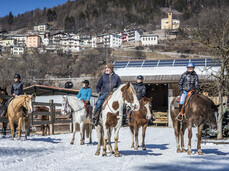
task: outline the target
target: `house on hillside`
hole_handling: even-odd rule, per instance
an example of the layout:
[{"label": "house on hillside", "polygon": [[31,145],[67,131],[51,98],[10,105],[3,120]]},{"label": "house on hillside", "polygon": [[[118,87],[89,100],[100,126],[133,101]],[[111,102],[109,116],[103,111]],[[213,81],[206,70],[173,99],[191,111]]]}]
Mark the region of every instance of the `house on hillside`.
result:
[{"label": "house on hillside", "polygon": [[122,41],[122,37],[120,35],[116,34],[105,34],[104,37],[104,47],[116,48],[121,46]]},{"label": "house on hillside", "polygon": [[30,48],[37,48],[41,46],[41,39],[39,35],[28,35],[27,38],[27,47]]},{"label": "house on hillside", "polygon": [[41,25],[34,26],[34,31],[42,32],[46,32],[48,29],[48,25],[44,24],[39,24]]},{"label": "house on hillside", "polygon": [[158,35],[150,34],[144,34],[146,35],[142,35],[141,38],[141,42],[143,46],[147,46],[156,45],[158,44]]},{"label": "house on hillside", "polygon": [[25,34],[18,34],[11,36],[11,37],[16,40],[16,45],[19,46],[25,46],[27,43],[27,35]]},{"label": "house on hillside", "polygon": [[167,29],[178,29],[180,25],[180,20],[174,19],[172,17],[172,12],[169,12],[168,14],[168,18],[162,18],[161,21],[161,28],[162,30]]},{"label": "house on hillside", "polygon": [[4,47],[8,47],[12,46],[16,44],[16,40],[12,38],[6,38],[1,40],[0,41],[0,46]]},{"label": "house on hillside", "polygon": [[72,53],[79,52],[80,50],[80,40],[78,39],[74,39],[70,37],[66,38],[62,38],[60,41],[60,44],[61,48],[63,51],[63,53]]},{"label": "house on hillside", "polygon": [[25,47],[23,46],[12,46],[11,49],[11,54],[16,55],[23,55],[25,51]]},{"label": "house on hillside", "polygon": [[134,29],[132,30],[123,30],[125,31],[121,33],[122,37],[122,41],[123,43],[128,42],[133,42],[140,41],[141,34],[140,33],[139,29]]},{"label": "house on hillside", "polygon": [[50,35],[49,40],[49,44],[56,45],[60,45],[61,39],[68,38],[69,36],[69,34],[63,32],[60,32]]}]

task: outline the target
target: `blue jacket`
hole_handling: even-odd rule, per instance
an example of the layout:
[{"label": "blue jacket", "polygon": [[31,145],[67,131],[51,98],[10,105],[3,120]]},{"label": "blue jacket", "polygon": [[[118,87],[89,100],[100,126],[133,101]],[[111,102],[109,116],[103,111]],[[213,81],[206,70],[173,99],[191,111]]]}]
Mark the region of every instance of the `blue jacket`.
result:
[{"label": "blue jacket", "polygon": [[77,96],[77,98],[79,98],[81,100],[86,101],[86,100],[90,101],[91,95],[91,88],[87,87],[89,88],[86,88],[82,87],[79,92]]},{"label": "blue jacket", "polygon": [[15,92],[16,95],[22,95],[23,93],[23,83],[22,83],[19,81],[14,83],[13,84],[11,88],[11,94],[12,96]]},{"label": "blue jacket", "polygon": [[104,73],[100,78],[96,87],[97,94],[98,93],[102,93],[102,94],[111,92],[113,90],[116,88],[117,88],[122,84],[121,80],[119,76],[113,72],[112,74],[108,74]]}]

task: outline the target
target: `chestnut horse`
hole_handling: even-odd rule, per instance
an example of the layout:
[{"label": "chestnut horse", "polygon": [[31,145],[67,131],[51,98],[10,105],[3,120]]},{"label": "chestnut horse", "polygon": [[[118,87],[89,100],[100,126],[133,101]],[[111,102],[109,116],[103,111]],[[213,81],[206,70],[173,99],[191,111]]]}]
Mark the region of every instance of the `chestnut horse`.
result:
[{"label": "chestnut horse", "polygon": [[192,127],[194,124],[198,126],[198,141],[197,146],[199,156],[203,154],[200,144],[201,142],[201,134],[204,124],[207,123],[214,129],[216,129],[217,125],[216,118],[218,113],[218,109],[219,105],[215,105],[212,100],[205,96],[201,94],[194,94],[190,99],[188,104],[187,105],[184,110],[185,115],[183,121],[181,122],[176,119],[177,116],[179,112],[175,107],[175,102],[178,97],[174,98],[172,102],[171,103],[170,112],[171,114],[171,118],[173,122],[174,131],[176,139],[177,145],[177,152],[181,152],[179,142],[179,136],[181,136],[181,144],[182,152],[186,152],[184,146],[184,134],[187,127],[188,129],[188,139],[189,137],[188,146],[188,155],[192,154],[191,145],[192,131]]},{"label": "chestnut horse", "polygon": [[[43,136],[47,135],[47,131],[49,136],[50,134],[50,129],[49,124],[42,124],[41,126],[42,136]],[[50,111],[48,107],[42,106],[36,106],[34,109],[35,112],[48,112]],[[40,121],[49,121],[49,115],[41,115],[40,119],[42,120]]]},{"label": "chestnut horse", "polygon": [[[140,104],[140,109],[137,111],[131,111],[131,115],[128,124],[131,132],[132,138],[132,144],[131,148],[133,148],[136,150],[138,150],[138,132],[140,127],[142,126],[142,149],[145,150],[146,150],[145,143],[145,135],[146,129],[148,125],[148,123],[152,116],[152,114],[150,110],[151,108],[152,97],[150,98],[143,97],[139,102]],[[134,144],[134,135],[135,137],[135,147]]]},{"label": "chestnut horse", "polygon": [[32,99],[33,95],[19,95],[21,96],[17,96],[13,99],[12,99],[8,105],[7,110],[8,119],[10,124],[11,132],[11,140],[14,140],[14,124],[15,122],[18,126],[18,139],[21,139],[21,126],[24,115],[23,117],[23,107],[27,109],[28,113],[32,113]]}]

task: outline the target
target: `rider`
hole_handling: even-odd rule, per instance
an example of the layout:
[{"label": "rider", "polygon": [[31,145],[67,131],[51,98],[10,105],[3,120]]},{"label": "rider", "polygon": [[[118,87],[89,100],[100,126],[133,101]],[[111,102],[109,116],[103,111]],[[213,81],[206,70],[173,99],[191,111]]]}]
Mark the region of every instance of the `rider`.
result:
[{"label": "rider", "polygon": [[[21,80],[21,78],[20,74],[15,74],[14,77],[14,82],[11,88],[11,94],[13,97],[13,98],[17,96],[22,95],[23,91],[23,83],[19,80]],[[6,115],[7,106],[9,101],[9,99],[5,104],[4,109],[2,115],[2,117],[5,117]]]},{"label": "rider", "polygon": [[142,99],[145,95],[146,91],[146,88],[144,84],[143,83],[144,77],[142,75],[138,75],[140,76],[137,76],[137,78],[136,82],[134,86],[134,88],[136,92],[138,100]]},{"label": "rider", "polygon": [[105,99],[110,92],[118,88],[122,83],[120,78],[113,70],[113,65],[114,64],[110,63],[106,65],[105,73],[101,76],[96,87],[96,90],[100,95],[96,104],[96,105],[93,116],[93,122],[95,122],[96,116],[96,114],[98,110],[102,105]]},{"label": "rider", "polygon": [[83,83],[83,86],[80,90],[77,96],[77,98],[78,98],[83,101],[87,104],[90,105],[91,92],[91,88],[87,86],[89,86],[89,81],[87,80],[85,80],[81,83]]},{"label": "rider", "polygon": [[187,65],[187,71],[181,75],[179,82],[179,89],[181,93],[180,101],[179,110],[178,120],[182,120],[183,118],[183,113],[182,108],[185,102],[186,97],[189,91],[194,90],[195,90],[196,95],[199,91],[199,79],[197,74],[194,70],[195,66],[195,64],[191,62],[190,61]]}]

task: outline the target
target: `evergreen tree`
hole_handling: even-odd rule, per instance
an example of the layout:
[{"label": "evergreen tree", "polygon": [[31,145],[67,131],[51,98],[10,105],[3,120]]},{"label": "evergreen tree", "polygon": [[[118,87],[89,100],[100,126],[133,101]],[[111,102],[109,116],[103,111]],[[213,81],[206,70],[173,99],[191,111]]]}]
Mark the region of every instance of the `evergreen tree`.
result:
[{"label": "evergreen tree", "polygon": [[8,18],[8,24],[11,25],[13,24],[13,21],[14,17],[12,13],[13,12],[10,12]]}]

